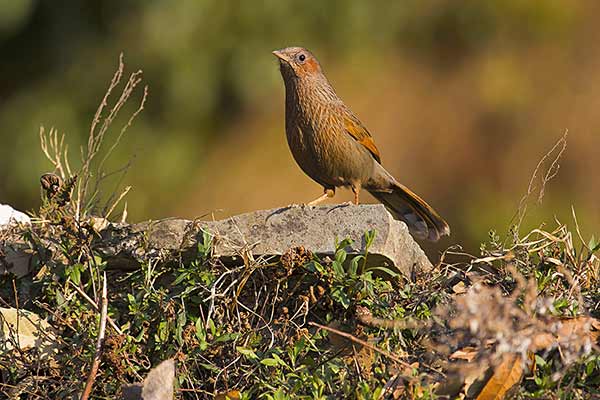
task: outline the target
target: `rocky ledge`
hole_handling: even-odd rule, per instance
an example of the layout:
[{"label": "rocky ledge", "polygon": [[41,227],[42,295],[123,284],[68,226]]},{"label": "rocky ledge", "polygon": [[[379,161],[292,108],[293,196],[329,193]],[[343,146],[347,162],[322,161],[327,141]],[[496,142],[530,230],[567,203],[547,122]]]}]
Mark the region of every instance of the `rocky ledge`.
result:
[{"label": "rocky ledge", "polygon": [[[180,260],[187,263],[197,256],[198,243],[203,243],[205,231],[212,235],[212,255],[227,263],[238,263],[246,257],[275,260],[290,249],[301,246],[320,257],[331,256],[335,253],[335,242],[348,238],[354,242],[346,247],[348,254],[364,254],[366,250],[365,232],[373,230],[377,233],[368,251],[367,265],[392,267],[409,277],[412,272],[430,270],[432,265],[422,250],[409,233],[406,224],[394,219],[382,205],[335,205],[314,207],[302,206],[293,206],[279,209],[261,210],[214,221],[171,219],[144,222],[136,224],[96,223],[95,228],[99,233],[93,244],[94,250],[106,260],[111,268],[126,269],[134,268],[144,261],[160,259],[166,262]],[[2,269],[16,273],[5,260],[0,260]],[[3,251],[0,247],[0,259]]]}]

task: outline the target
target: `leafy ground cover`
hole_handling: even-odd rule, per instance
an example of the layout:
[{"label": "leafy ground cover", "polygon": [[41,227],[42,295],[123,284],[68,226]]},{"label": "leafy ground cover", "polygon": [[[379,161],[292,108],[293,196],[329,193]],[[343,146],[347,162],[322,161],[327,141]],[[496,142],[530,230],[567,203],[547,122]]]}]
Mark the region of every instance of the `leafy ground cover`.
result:
[{"label": "leafy ground cover", "polygon": [[[551,233],[539,229],[505,249],[494,236],[480,257],[458,264],[441,263],[434,271],[409,280],[386,268],[364,268],[364,255],[348,259],[345,240],[338,243],[334,258],[316,259],[307,249],[293,248],[278,261],[254,260],[249,253],[242,265],[225,265],[211,256],[211,235],[206,232],[196,260],[189,265],[163,264],[156,260],[129,272],[107,270],[100,257],[85,254],[80,241],[59,225],[28,234],[33,248],[39,246],[42,235],[60,239],[63,252],[39,257],[37,275],[16,280],[3,276],[2,306],[32,310],[47,320],[52,328],[53,351],[42,352],[35,346],[23,351],[5,351],[0,358],[3,392],[13,398],[68,398],[79,395],[95,354],[100,315],[97,306],[103,273],[107,273],[109,321],[102,350],[100,369],[94,384],[93,398],[115,398],[124,384],[141,380],[151,367],[170,357],[177,362],[176,391],[178,398],[208,398],[229,393],[232,398],[420,398],[453,397],[472,388],[478,394],[494,383],[486,371],[497,371],[519,397],[585,398],[599,393],[600,361],[597,348],[600,326],[597,319],[599,307],[597,244],[593,241],[575,252],[569,231],[563,225]],[[483,380],[476,389],[468,380]],[[377,233],[366,232],[367,243]]]}]

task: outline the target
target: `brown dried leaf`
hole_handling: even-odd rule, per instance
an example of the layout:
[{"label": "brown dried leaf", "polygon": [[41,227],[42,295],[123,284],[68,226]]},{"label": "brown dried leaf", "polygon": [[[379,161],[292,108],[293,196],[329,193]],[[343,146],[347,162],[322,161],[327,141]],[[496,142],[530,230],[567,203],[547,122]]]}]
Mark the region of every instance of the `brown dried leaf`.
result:
[{"label": "brown dried leaf", "polygon": [[451,359],[458,360],[464,360],[468,362],[469,362],[473,361],[476,357],[478,353],[478,349],[474,347],[470,346],[467,346],[463,348],[456,351],[452,354],[451,354],[449,358]]},{"label": "brown dried leaf", "polygon": [[232,390],[225,393],[221,393],[216,395],[214,399],[217,400],[239,400],[241,397],[240,392],[236,390]]},{"label": "brown dried leaf", "polygon": [[372,375],[372,367],[375,360],[375,353],[372,349],[363,346],[357,345],[359,348],[355,350],[353,358],[360,368],[361,375],[366,379],[369,379]]},{"label": "brown dried leaf", "polygon": [[517,354],[506,354],[504,357],[502,362],[494,369],[493,375],[492,375],[476,398],[478,400],[498,400],[506,398],[511,390],[519,384],[524,374],[521,359]]},{"label": "brown dried leaf", "polygon": [[467,288],[464,282],[462,281],[460,281],[452,287],[453,292],[456,294],[463,294],[467,292]]}]

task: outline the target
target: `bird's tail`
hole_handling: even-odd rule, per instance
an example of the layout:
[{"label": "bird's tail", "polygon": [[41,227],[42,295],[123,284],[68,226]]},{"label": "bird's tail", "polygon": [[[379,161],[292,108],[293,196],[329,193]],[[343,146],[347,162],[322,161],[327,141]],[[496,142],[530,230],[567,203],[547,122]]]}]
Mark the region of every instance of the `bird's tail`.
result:
[{"label": "bird's tail", "polygon": [[437,241],[442,236],[450,234],[450,228],[446,222],[435,210],[416,194],[409,189],[398,182],[394,182],[390,190],[384,191],[368,190],[372,195],[389,209],[396,219],[404,221],[413,235],[421,239],[426,239],[432,241]]}]

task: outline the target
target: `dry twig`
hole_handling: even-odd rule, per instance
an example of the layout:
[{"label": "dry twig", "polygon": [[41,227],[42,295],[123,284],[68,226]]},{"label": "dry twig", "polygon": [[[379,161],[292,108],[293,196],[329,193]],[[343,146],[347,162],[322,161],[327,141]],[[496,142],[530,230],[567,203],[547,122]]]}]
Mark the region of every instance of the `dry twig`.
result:
[{"label": "dry twig", "polygon": [[[527,203],[531,195],[538,189],[537,199],[538,204],[542,202],[545,192],[546,184],[556,176],[560,167],[559,162],[566,148],[568,131],[567,129],[564,134],[544,156],[540,160],[536,166],[530,179],[526,194],[521,199],[516,213],[513,217],[511,223],[516,220],[515,229],[515,235],[517,235],[520,227],[525,217],[527,210]],[[549,166],[543,174],[539,188],[536,184],[536,182],[538,175],[546,163],[554,153],[555,155]]]},{"label": "dry twig", "polygon": [[93,362],[90,372],[88,376],[81,400],[87,400],[91,392],[99,367],[102,351],[102,347],[104,340],[106,327],[108,299],[107,298],[107,283],[106,274],[105,272],[103,277],[102,300],[102,304],[99,330]]},{"label": "dry twig", "polygon": [[363,346],[368,348],[408,368],[413,368],[410,364],[400,359],[394,355],[371,344],[348,333],[341,331],[337,329],[322,325],[311,321],[308,324],[330,332],[339,336],[343,337]]}]

